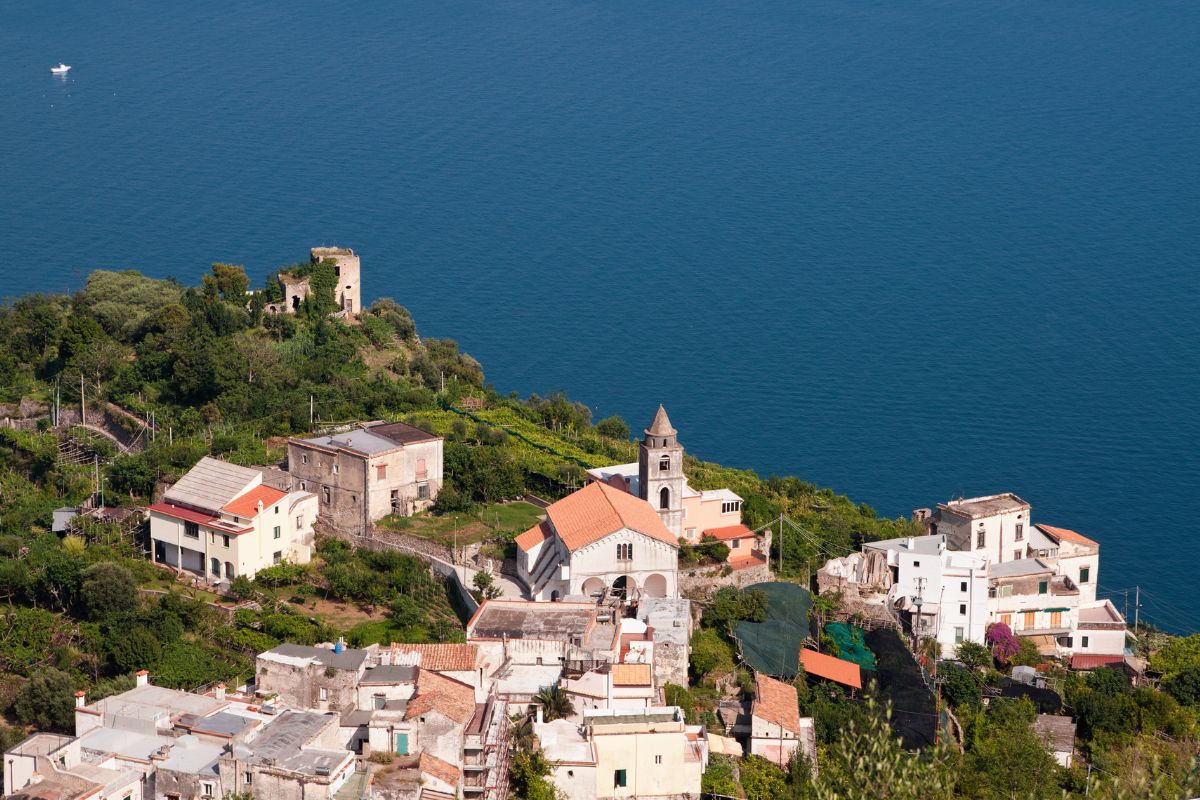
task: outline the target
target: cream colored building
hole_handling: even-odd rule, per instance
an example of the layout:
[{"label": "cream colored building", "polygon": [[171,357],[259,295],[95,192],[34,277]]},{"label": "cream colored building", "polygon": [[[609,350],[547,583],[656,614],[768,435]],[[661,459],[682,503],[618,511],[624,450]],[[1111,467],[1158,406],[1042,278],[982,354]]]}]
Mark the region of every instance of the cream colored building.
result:
[{"label": "cream colored building", "polygon": [[698,491],[690,487],[683,469],[684,449],[663,407],[661,405],[639,444],[639,460],[632,463],[589,469],[587,473],[590,481],[604,483],[647,501],[659,514],[667,528],[677,538],[683,538],[690,542],[699,542],[707,530],[725,528],[740,524],[742,498],[728,489]]},{"label": "cream colored building", "polygon": [[282,562],[308,563],[313,550],[313,526],[317,513],[317,497],[305,491],[285,492],[265,485],[260,471],[205,457],[165,493],[162,501],[149,507],[153,561],[190,572],[210,583],[220,583],[241,575],[252,578],[262,568]]},{"label": "cream colored building", "polygon": [[533,600],[556,600],[570,596],[598,596],[607,590],[629,599],[643,596],[657,598],[678,596],[678,542],[649,503],[608,484],[597,481],[548,506],[546,520],[516,538],[518,575],[526,585]]},{"label": "cream colored building", "polygon": [[945,535],[949,549],[972,552],[986,558],[991,565],[1025,558],[1031,524],[1031,506],[1012,492],[966,499],[960,499],[938,504],[937,511],[929,533]]},{"label": "cream colored building", "polygon": [[310,256],[315,263],[326,259],[334,261],[335,276],[338,282],[335,287],[335,300],[341,310],[351,315],[361,313],[361,278],[360,259],[350,248],[332,247],[313,247]]},{"label": "cream colored building", "polygon": [[675,707],[657,707],[648,709],[628,710],[617,709],[586,711],[582,724],[565,720],[535,723],[534,727],[542,752],[552,766],[551,781],[572,800],[605,800],[609,798],[638,798],[642,800],[659,800],[699,796],[702,776],[708,760],[707,733],[702,726],[685,725],[682,709]]}]

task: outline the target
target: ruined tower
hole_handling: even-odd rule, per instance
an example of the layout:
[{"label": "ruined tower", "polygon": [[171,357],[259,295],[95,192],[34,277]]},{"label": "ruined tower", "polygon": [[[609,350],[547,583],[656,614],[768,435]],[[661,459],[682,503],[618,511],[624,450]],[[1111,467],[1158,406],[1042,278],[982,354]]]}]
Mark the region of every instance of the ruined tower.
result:
[{"label": "ruined tower", "polygon": [[338,282],[335,287],[335,299],[340,309],[351,314],[361,313],[360,259],[351,249],[336,247],[315,247],[310,250],[313,261],[332,259],[335,263],[335,273]]}]

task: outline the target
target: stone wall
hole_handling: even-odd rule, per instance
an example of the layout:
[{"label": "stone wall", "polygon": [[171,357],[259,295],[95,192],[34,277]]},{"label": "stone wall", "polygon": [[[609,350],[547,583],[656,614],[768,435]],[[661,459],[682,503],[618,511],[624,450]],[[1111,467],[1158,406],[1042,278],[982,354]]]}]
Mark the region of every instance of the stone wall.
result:
[{"label": "stone wall", "polygon": [[766,563],[733,571],[727,575],[722,575],[723,566],[701,567],[680,570],[680,595],[689,597],[709,593],[726,586],[742,588],[759,583],[774,581],[774,574]]}]

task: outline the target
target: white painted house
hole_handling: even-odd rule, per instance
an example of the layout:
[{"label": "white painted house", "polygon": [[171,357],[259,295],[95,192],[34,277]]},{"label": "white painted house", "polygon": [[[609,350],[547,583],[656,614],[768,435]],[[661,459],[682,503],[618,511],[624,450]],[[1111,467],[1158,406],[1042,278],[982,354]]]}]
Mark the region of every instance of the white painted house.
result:
[{"label": "white painted house", "polygon": [[516,537],[518,574],[535,600],[555,600],[571,596],[597,596],[608,590],[625,597],[676,597],[678,592],[678,541],[648,502],[605,483],[594,482],[547,507],[547,520]]},{"label": "white painted house", "polygon": [[313,524],[317,515],[317,497],[305,491],[286,492],[264,485],[260,471],[205,457],[165,493],[162,501],[149,507],[154,562],[191,572],[210,583],[219,583],[240,575],[252,577],[262,568],[282,562],[308,563],[313,549]]}]

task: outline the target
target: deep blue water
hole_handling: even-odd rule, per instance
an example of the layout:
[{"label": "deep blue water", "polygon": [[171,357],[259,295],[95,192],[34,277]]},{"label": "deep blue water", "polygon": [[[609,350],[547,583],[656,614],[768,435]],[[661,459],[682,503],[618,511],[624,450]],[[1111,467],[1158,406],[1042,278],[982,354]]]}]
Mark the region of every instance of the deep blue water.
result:
[{"label": "deep blue water", "polygon": [[[0,216],[6,293],[74,288],[93,267],[131,267],[195,282],[211,260],[242,262],[256,278],[326,242],[353,246],[363,257],[367,297],[391,296],[411,308],[424,334],[458,338],[500,390],[567,394],[642,426],[663,400],[686,445],[702,457],[765,472],[798,474],[894,515],[956,495],[1014,490],[1034,504],[1034,519],[1074,528],[1103,541],[1102,587],[1148,586],[1146,618],[1182,630],[1200,608],[1194,503],[1200,494],[1200,275],[1200,59],[1200,4],[1193,2],[884,2],[880,0],[387,2],[137,2],[0,4]],[[75,66],[66,82],[47,72],[60,59]]]}]

